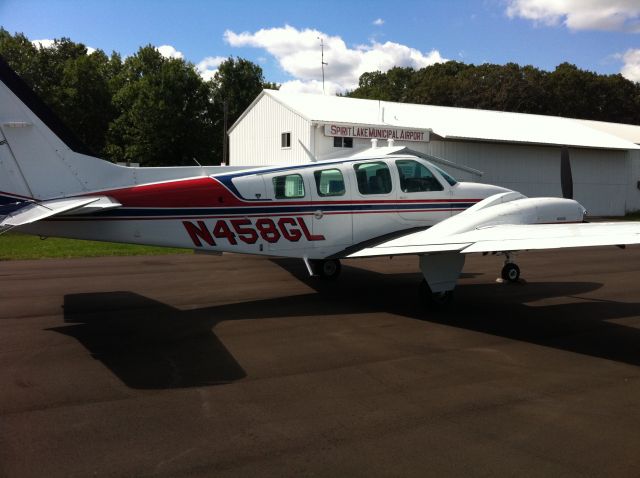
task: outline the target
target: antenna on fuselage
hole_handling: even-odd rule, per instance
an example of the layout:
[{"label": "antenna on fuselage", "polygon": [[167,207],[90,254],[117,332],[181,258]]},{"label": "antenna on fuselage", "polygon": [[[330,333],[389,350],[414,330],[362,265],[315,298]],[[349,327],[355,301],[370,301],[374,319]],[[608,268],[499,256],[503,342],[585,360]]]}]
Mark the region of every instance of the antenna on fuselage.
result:
[{"label": "antenna on fuselage", "polygon": [[204,169],[204,167],[199,163],[195,157],[192,158],[195,163],[200,167],[203,175],[206,175]]}]

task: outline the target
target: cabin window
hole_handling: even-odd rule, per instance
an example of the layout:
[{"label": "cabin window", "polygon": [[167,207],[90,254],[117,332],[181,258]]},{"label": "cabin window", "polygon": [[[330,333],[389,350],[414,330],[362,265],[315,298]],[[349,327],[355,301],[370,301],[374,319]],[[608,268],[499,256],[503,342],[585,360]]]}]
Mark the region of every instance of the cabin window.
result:
[{"label": "cabin window", "polygon": [[326,169],[328,170],[315,171],[314,174],[318,195],[322,197],[335,196],[343,196],[345,193],[345,185],[342,173],[337,169]]},{"label": "cabin window", "polygon": [[304,182],[302,176],[298,174],[292,174],[288,175],[273,177],[273,182],[275,197],[277,199],[282,199],[301,198],[305,196]]},{"label": "cabin window", "polygon": [[334,147],[341,148],[353,148],[353,138],[349,137],[334,137]]},{"label": "cabin window", "polygon": [[290,148],[291,146],[291,133],[289,132],[285,132],[281,134],[281,147],[284,148]]},{"label": "cabin window", "polygon": [[401,190],[406,193],[436,191],[441,191],[444,189],[441,183],[435,177],[431,171],[423,164],[413,160],[397,160],[396,165],[398,169]]},{"label": "cabin window", "polygon": [[392,189],[392,185],[390,173],[388,166],[383,162],[371,162],[369,163],[362,163],[354,165],[359,192],[364,195],[377,194],[386,194],[390,193]]}]

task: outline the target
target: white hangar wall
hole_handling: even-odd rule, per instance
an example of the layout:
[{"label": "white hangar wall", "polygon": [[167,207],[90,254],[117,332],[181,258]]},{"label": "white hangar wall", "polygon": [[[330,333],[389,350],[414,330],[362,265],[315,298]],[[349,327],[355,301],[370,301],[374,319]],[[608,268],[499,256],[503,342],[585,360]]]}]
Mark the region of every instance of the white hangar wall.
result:
[{"label": "white hangar wall", "polygon": [[[300,145],[299,139],[309,150],[311,133],[309,121],[284,106],[269,96],[265,94],[250,106],[242,120],[235,125],[229,136],[230,165],[237,166],[256,166],[290,164],[295,164],[308,162],[309,158]],[[287,148],[281,148],[281,135],[285,131],[291,133],[291,146]]]}]

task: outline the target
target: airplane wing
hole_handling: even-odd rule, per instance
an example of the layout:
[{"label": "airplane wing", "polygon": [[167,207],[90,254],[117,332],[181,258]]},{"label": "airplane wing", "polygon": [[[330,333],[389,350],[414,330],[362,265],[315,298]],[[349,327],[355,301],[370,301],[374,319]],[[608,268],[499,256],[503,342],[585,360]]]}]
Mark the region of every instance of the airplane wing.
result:
[{"label": "airplane wing", "polygon": [[408,234],[353,253],[346,257],[364,257],[411,254],[422,254],[459,251],[460,253],[501,252],[612,245],[640,244],[640,222],[604,222],[598,223],[553,224],[505,224],[484,227],[456,234],[435,236],[428,230]]},{"label": "airplane wing", "polygon": [[110,198],[105,196],[93,196],[91,197],[68,198],[48,200],[39,202],[32,202],[18,209],[3,217],[0,217],[0,228],[3,232],[11,228],[28,224],[48,218],[53,216],[66,214],[87,213],[110,209],[121,206],[121,205]]}]

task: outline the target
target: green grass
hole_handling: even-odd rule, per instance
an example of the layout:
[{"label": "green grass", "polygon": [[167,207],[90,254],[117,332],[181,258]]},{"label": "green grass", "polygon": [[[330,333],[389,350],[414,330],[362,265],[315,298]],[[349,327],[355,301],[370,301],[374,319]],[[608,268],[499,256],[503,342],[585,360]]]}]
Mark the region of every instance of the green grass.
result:
[{"label": "green grass", "polygon": [[42,241],[39,237],[10,232],[0,236],[0,261],[54,258],[68,258],[114,256],[154,255],[173,254],[183,254],[193,252],[188,249],[180,249],[102,242],[55,238],[48,238]]}]

